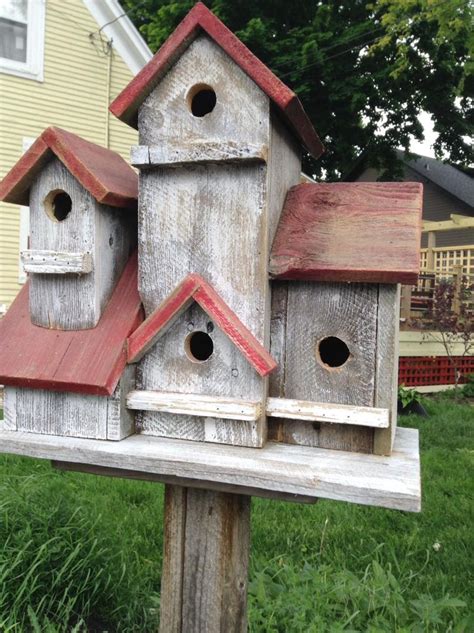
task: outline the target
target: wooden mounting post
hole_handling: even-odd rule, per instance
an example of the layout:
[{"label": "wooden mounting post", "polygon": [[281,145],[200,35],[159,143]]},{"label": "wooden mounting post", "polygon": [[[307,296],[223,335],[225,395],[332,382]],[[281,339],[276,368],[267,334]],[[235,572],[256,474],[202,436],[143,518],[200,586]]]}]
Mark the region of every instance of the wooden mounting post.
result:
[{"label": "wooden mounting post", "polygon": [[243,633],[247,631],[246,611],[248,566],[250,541],[250,496],[166,485],[165,493],[164,549],[161,595],[160,633]]}]

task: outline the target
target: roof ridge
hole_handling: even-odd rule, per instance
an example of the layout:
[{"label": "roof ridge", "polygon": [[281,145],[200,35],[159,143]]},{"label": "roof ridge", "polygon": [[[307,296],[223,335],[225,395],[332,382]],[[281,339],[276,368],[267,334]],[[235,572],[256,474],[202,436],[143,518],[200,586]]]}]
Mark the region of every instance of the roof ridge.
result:
[{"label": "roof ridge", "polygon": [[323,146],[296,94],[287,86],[220,20],[200,1],[188,13],[154,56],[115,99],[110,106],[111,112],[120,119],[133,127],[137,127],[137,111],[142,102],[156,86],[164,75],[196,37],[197,32],[201,29],[240,67],[273,102],[283,115],[304,146],[316,159],[324,150]]},{"label": "roof ridge", "polygon": [[138,195],[138,177],[128,163],[115,151],[101,146],[67,130],[54,126],[48,126],[11,169],[0,183],[0,199],[11,203],[25,205],[29,205],[29,190],[33,180],[49,161],[53,155],[57,157],[86,190],[100,203],[116,207],[136,208]]}]

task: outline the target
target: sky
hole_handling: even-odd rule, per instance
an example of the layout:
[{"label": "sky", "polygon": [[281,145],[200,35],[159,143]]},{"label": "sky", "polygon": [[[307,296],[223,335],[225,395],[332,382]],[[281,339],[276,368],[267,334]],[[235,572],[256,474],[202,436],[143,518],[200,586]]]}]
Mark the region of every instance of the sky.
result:
[{"label": "sky", "polygon": [[412,139],[410,150],[414,153],[430,157],[434,157],[434,152],[431,146],[435,141],[437,136],[433,129],[433,124],[430,113],[423,112],[419,115],[419,119],[423,126],[425,135],[425,140],[422,142]]}]

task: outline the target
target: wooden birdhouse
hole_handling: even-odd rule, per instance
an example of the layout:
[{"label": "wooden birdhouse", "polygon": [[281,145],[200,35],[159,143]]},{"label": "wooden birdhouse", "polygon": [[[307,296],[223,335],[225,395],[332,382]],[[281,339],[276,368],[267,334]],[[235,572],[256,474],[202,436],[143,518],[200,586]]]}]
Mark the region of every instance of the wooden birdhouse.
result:
[{"label": "wooden birdhouse", "polygon": [[43,327],[62,330],[75,330],[95,327],[136,242],[137,181],[133,171],[118,154],[98,146],[62,129],[51,127],[46,129],[5,178],[0,190],[3,201],[30,206],[30,249],[21,253],[24,269],[30,276],[30,307],[32,323]]},{"label": "wooden birdhouse", "polygon": [[[139,144],[131,149],[131,164],[138,169],[138,227],[135,223],[137,174],[116,155],[56,128],[47,130],[0,184],[0,197],[30,206],[32,218],[31,250],[22,256],[31,276],[28,286],[1,321],[0,383],[6,384],[6,428],[0,439],[9,450],[107,469],[111,466],[220,491],[304,499],[324,496],[392,507],[420,508],[418,437],[415,431],[396,428],[397,356],[399,285],[417,282],[421,228],[421,186],[416,183],[301,183],[301,152],[318,157],[324,149],[298,98],[201,3],[196,5],[152,59],[109,107],[118,118],[139,130]],[[137,240],[137,254],[128,255]]]},{"label": "wooden birdhouse", "polygon": [[136,230],[137,176],[119,155],[58,128],[47,128],[0,184],[0,197],[9,202],[30,205],[31,225],[30,249],[21,255],[29,280],[1,323],[2,353],[0,363],[1,383],[6,384],[4,402],[5,424],[11,429],[52,435],[109,439],[120,439],[134,431],[133,416],[125,407],[125,396],[133,386],[134,368],[126,369],[124,343],[127,336],[140,322],[141,308],[136,289]]}]

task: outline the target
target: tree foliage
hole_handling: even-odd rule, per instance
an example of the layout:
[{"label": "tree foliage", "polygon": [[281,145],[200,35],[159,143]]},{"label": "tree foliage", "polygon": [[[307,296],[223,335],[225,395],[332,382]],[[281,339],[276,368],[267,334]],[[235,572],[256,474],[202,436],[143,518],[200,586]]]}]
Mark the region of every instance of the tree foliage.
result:
[{"label": "tree foliage", "polygon": [[[472,134],[474,119],[472,103],[474,81],[473,76],[473,6],[469,0],[294,0],[290,4],[285,0],[206,0],[207,4],[247,46],[298,94],[326,147],[325,155],[316,162],[308,158],[306,168],[319,177],[337,179],[351,168],[361,153],[365,152],[370,164],[384,171],[384,178],[397,177],[397,162],[393,149],[398,146],[409,150],[410,135],[422,141],[424,132],[417,117],[423,109],[432,115],[438,137],[435,147],[436,154],[466,165],[472,162],[472,150],[465,138]],[[123,4],[153,50],[157,50],[193,5],[194,0],[126,0]]]}]

